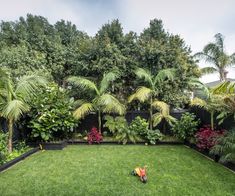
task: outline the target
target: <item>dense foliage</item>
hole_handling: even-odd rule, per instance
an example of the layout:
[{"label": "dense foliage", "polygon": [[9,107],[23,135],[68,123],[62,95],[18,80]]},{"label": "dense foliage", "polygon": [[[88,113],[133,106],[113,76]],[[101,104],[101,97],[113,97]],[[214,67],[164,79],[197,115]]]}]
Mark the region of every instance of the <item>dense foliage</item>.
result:
[{"label": "dense foliage", "polygon": [[73,111],[73,100],[69,99],[69,98],[65,90],[61,88],[54,84],[52,84],[47,87],[41,90],[41,91],[36,98],[35,97],[32,104],[32,108],[28,115],[30,119],[28,126],[32,129],[31,136],[35,139],[39,141],[46,141],[58,139],[62,139],[68,136],[69,133],[73,132],[78,123],[77,120],[74,119],[72,111]]},{"label": "dense foliage", "polygon": [[213,146],[217,144],[217,138],[221,136],[225,133],[225,130],[216,130],[211,128],[210,125],[207,125],[199,129],[199,131],[195,134],[196,142],[197,147],[202,150],[210,150]]},{"label": "dense foliage", "polygon": [[24,141],[20,142],[16,143],[11,153],[8,152],[8,145],[7,143],[8,135],[7,133],[3,133],[0,129],[0,165],[1,165],[17,157],[26,152],[29,148],[25,143]]},{"label": "dense foliage", "polygon": [[199,125],[200,121],[199,119],[196,119],[196,116],[194,114],[187,112],[181,116],[180,120],[177,121],[172,128],[172,129],[174,133],[178,138],[182,140],[189,139],[194,136],[196,129],[197,131],[197,126]]},{"label": "dense foliage", "polygon": [[232,129],[225,133],[225,135],[218,138],[216,142],[218,143],[211,149],[210,153],[217,155],[220,155],[220,161],[223,162],[231,162],[235,163],[235,129]]},{"label": "dense foliage", "polygon": [[[72,75],[88,77],[94,77],[100,80],[103,73],[115,70],[121,73],[120,79],[116,83],[110,90],[122,100],[126,99],[136,86],[134,70],[138,67],[149,69],[152,73],[156,73],[165,68],[175,68],[177,73],[174,81],[164,81],[158,86],[160,99],[175,106],[183,107],[188,100],[180,97],[185,97],[185,93],[184,89],[188,87],[188,78],[199,76],[199,72],[191,54],[190,48],[186,45],[184,41],[180,36],[171,34],[164,29],[162,21],[157,19],[151,20],[149,25],[139,36],[134,32],[129,32],[125,34],[121,24],[118,20],[114,20],[102,26],[95,36],[91,37],[82,31],[77,29],[75,25],[70,22],[62,20],[57,22],[53,25],[49,23],[47,19],[41,16],[36,16],[28,14],[26,18],[21,17],[16,21],[2,21],[0,25],[0,66],[6,66],[13,69],[13,76],[19,76],[31,71],[33,69],[43,69],[50,73],[55,81],[60,85],[66,86],[66,77]],[[134,104],[130,107],[136,108]],[[175,96],[170,95],[174,92]],[[79,96],[77,92],[75,96]]]}]

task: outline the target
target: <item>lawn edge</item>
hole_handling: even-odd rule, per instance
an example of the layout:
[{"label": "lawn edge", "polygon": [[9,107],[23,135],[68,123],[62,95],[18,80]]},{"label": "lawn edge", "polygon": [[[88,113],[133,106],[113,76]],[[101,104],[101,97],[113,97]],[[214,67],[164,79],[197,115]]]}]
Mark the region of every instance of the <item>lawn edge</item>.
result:
[{"label": "lawn edge", "polygon": [[3,165],[0,166],[0,173],[6,170],[14,165],[19,162],[23,160],[27,157],[28,157],[33,154],[37,152],[39,149],[37,146],[36,148],[34,148],[24,153],[18,157],[17,157],[14,159],[8,162],[3,164]]}]

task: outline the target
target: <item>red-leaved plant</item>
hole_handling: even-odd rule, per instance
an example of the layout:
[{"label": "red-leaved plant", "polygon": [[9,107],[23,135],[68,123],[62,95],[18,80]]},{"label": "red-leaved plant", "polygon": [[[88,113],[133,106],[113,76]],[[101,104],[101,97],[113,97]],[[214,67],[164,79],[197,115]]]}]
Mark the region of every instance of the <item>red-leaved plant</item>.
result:
[{"label": "red-leaved plant", "polygon": [[215,144],[216,146],[216,139],[221,136],[224,135],[225,131],[224,129],[216,130],[212,130],[210,125],[206,125],[199,129],[199,130],[195,135],[196,140],[196,144],[199,149],[202,150],[207,150],[211,149]]},{"label": "red-leaved plant", "polygon": [[95,127],[93,127],[90,132],[89,132],[87,136],[87,140],[89,144],[96,143],[100,143],[102,140],[103,139],[100,131],[97,131],[99,130]]}]

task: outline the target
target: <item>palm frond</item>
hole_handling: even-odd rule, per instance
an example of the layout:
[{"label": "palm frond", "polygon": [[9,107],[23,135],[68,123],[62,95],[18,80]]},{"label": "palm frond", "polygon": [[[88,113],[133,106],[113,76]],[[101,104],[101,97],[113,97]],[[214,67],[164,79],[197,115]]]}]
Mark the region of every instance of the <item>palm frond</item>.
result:
[{"label": "palm frond", "polygon": [[138,88],[136,92],[129,97],[128,100],[129,103],[133,101],[134,100],[140,100],[138,101],[143,102],[147,100],[148,100],[152,92],[153,91],[149,88],[145,87],[141,87],[139,88]]},{"label": "palm frond", "polygon": [[74,111],[73,116],[77,119],[81,119],[83,118],[88,114],[93,111],[94,111],[93,106],[93,104],[91,103],[85,102],[87,103],[84,103]]},{"label": "palm frond", "polygon": [[15,94],[23,98],[28,97],[30,97],[32,95],[36,95],[36,92],[40,87],[45,86],[46,86],[47,82],[47,80],[43,77],[39,75],[35,74],[31,74],[33,75],[28,75],[21,77],[17,83],[16,90],[15,89]]},{"label": "palm frond", "polygon": [[169,115],[170,111],[170,108],[168,104],[162,101],[155,100],[152,104],[152,106],[159,110],[162,115],[165,116]]},{"label": "palm frond", "polygon": [[158,112],[154,114],[153,117],[153,125],[154,127],[158,125],[164,118],[164,116],[159,112]]},{"label": "palm frond", "polygon": [[115,81],[116,79],[120,77],[119,73],[117,72],[110,72],[106,74],[105,73],[102,80],[100,84],[100,93],[102,94],[106,91],[109,86],[111,82]]},{"label": "palm frond", "polygon": [[16,121],[17,120],[18,120],[23,113],[29,111],[29,105],[21,100],[17,100],[15,99],[13,100],[8,102],[7,105],[6,104],[4,108],[3,106],[2,115],[3,117],[7,119],[12,119]]},{"label": "palm frond", "polygon": [[224,37],[221,33],[217,33],[214,37],[215,37],[216,43],[215,41],[216,44],[219,48],[222,53],[224,52]]},{"label": "palm frond", "polygon": [[149,71],[142,68],[137,68],[135,72],[135,74],[136,74],[138,78],[142,79],[151,86],[153,86],[153,82],[152,80],[151,73]]},{"label": "palm frond", "polygon": [[167,69],[164,69],[159,71],[159,73],[155,76],[154,80],[154,84],[156,84],[156,82],[160,82],[165,80],[166,79],[172,80],[173,82],[175,75],[175,69],[171,68]]},{"label": "palm frond", "polygon": [[218,72],[218,70],[216,68],[212,67],[203,67],[205,68],[201,68],[200,70],[202,74],[203,75],[208,74],[212,74]]},{"label": "palm frond", "polygon": [[205,108],[207,104],[206,101],[205,101],[201,99],[196,97],[197,98],[192,99],[190,104],[191,106],[195,106],[203,108]]},{"label": "palm frond", "polygon": [[94,82],[82,77],[71,76],[73,77],[69,77],[67,80],[68,82],[77,86],[82,90],[86,90],[95,91],[98,96],[100,93],[98,89],[97,88],[96,84]]},{"label": "palm frond", "polygon": [[234,82],[226,81],[222,83],[212,89],[211,92],[213,94],[226,94],[226,95],[230,94],[234,94],[235,92],[235,84]]},{"label": "palm frond", "polygon": [[119,102],[119,100],[115,98],[115,97],[110,94],[106,93],[107,94],[104,94],[97,99],[97,103],[95,103],[99,106],[97,107],[101,107],[103,112],[106,113],[116,113],[120,115],[122,115],[124,114],[126,110],[125,105],[123,105],[123,104]]},{"label": "palm frond", "polygon": [[217,64],[217,60],[212,56],[209,55],[204,52],[199,52],[195,54],[194,57],[195,58],[204,60],[206,62],[214,64]]}]

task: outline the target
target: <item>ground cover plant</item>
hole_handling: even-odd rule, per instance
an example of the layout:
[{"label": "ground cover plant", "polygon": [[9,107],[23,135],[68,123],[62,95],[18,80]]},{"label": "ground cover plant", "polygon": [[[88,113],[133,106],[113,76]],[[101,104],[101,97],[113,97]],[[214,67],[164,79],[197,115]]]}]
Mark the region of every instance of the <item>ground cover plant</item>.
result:
[{"label": "ground cover plant", "polygon": [[[8,170],[0,174],[0,185],[1,195],[97,195],[188,195],[234,195],[235,191],[234,186],[235,174],[225,168],[219,164],[209,160],[195,151],[184,146],[125,146],[107,145],[77,146],[69,146],[62,151],[46,151],[37,153],[29,157],[22,162],[14,166]],[[147,165],[147,172],[148,180],[147,184],[142,184],[139,179],[129,174],[135,167]]]}]

